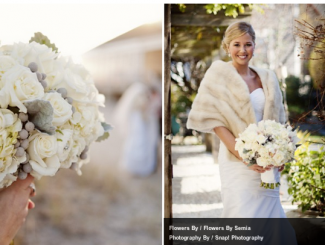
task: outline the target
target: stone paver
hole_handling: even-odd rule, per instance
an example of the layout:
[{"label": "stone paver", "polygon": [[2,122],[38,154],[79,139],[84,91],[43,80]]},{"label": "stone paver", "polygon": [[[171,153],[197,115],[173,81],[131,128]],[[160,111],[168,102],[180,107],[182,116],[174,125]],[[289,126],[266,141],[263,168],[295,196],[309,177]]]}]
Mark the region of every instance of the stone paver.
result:
[{"label": "stone paver", "polygon": [[[221,185],[219,175],[219,166],[216,162],[215,164],[211,153],[206,153],[204,145],[172,145],[172,152],[173,176],[172,184],[173,212],[173,218],[217,218],[221,215],[223,207],[221,196]],[[286,213],[292,210],[297,209],[297,205],[291,205],[290,197],[287,192],[288,187],[285,178],[282,178],[280,192],[282,205]]]}]

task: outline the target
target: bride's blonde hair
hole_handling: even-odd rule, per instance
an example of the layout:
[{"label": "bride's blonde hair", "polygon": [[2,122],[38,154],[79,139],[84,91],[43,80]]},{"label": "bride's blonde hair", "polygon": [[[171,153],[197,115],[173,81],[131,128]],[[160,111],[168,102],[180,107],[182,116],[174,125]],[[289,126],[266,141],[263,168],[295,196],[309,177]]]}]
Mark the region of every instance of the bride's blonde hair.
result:
[{"label": "bride's blonde hair", "polygon": [[247,33],[251,36],[254,43],[255,45],[255,32],[251,25],[249,23],[245,22],[236,22],[230,25],[229,25],[225,32],[222,42],[222,47],[228,54],[228,48],[231,41]]}]

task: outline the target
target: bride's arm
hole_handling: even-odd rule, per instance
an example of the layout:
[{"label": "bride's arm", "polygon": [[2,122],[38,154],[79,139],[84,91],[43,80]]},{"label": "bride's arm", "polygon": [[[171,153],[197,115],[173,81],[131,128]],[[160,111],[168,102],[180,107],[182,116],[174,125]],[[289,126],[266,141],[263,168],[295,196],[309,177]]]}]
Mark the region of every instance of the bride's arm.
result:
[{"label": "bride's arm", "polygon": [[[225,145],[230,152],[246,165],[249,165],[243,161],[243,160],[239,155],[238,151],[236,149],[235,151],[235,146],[236,140],[235,142],[235,137],[227,128],[220,126],[221,127],[216,127],[215,126],[214,131],[216,134]],[[250,169],[259,173],[262,173],[271,168],[268,167],[264,168],[256,164],[249,166]]]},{"label": "bride's arm", "polygon": [[[214,131],[216,134],[225,145],[230,152],[234,155],[240,160],[243,161],[243,160],[239,155],[238,151],[236,150],[235,149],[235,143],[236,143],[234,135],[225,127],[219,126],[221,127],[216,127],[215,126]],[[247,165],[246,162],[245,165]]]}]

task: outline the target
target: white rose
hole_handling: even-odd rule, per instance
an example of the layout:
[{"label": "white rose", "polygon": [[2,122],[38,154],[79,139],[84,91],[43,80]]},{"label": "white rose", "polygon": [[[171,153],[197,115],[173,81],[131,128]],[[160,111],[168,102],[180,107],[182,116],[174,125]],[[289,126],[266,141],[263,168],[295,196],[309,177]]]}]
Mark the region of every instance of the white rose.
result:
[{"label": "white rose", "polygon": [[82,119],[82,116],[80,112],[76,111],[77,112],[73,113],[72,118],[71,117],[70,122],[74,125],[78,124]]},{"label": "white rose", "polygon": [[53,120],[52,122],[54,126],[61,126],[67,122],[72,116],[72,107],[59,93],[55,92],[51,93],[46,93],[43,98],[43,100],[49,101],[53,108]]},{"label": "white rose", "polygon": [[77,156],[77,158],[72,161],[77,163],[75,167],[74,168],[78,174],[79,175],[81,175],[82,174],[81,169],[82,165],[88,163],[90,159],[89,154],[87,154],[87,158],[83,160],[79,158],[80,155],[87,145],[86,138],[81,136],[76,132],[73,137],[74,137],[74,144],[72,152],[71,151],[73,157]]},{"label": "white rose", "polygon": [[59,159],[57,155],[57,141],[56,137],[43,133],[38,132],[28,138],[30,139],[29,147],[26,149],[30,157],[30,163],[33,169],[31,173],[34,177],[39,178],[42,176],[53,176],[57,172],[60,167],[60,163]]},{"label": "white rose", "polygon": [[4,55],[0,56],[0,81],[2,76],[2,75],[17,64],[17,63],[12,57],[8,56],[2,56]]},{"label": "white rose", "polygon": [[257,134],[252,132],[248,134],[245,136],[245,143],[251,143],[251,144],[256,142],[256,140]]},{"label": "white rose", "polygon": [[68,93],[67,93],[69,97],[73,98],[74,101],[90,104],[94,104],[104,106],[103,96],[99,94],[90,75],[86,69],[81,65],[77,65],[73,63],[71,59],[62,58],[58,61],[61,64],[64,59],[65,59],[64,74],[62,78],[60,76],[61,82],[58,78],[54,83],[53,81],[53,87],[55,83],[55,89],[62,87],[66,89]]},{"label": "white rose", "polygon": [[3,108],[7,108],[8,106],[17,107],[23,112],[27,112],[26,108],[22,103],[29,100],[39,99],[43,97],[44,93],[44,89],[37,79],[36,74],[31,72],[30,69],[20,65],[16,65],[9,70],[3,75],[2,80],[3,86],[0,91],[0,106]]},{"label": "white rose", "polygon": [[53,90],[57,90],[59,84],[63,81],[65,70],[65,64],[66,62],[64,58],[60,57],[58,57],[53,63],[51,67],[47,67],[49,68],[45,70],[47,76],[46,79],[48,87],[45,89]]},{"label": "white rose", "polygon": [[14,124],[14,123],[17,119],[17,115],[15,114],[11,111],[7,109],[0,109],[0,131]]},{"label": "white rose", "polygon": [[261,147],[258,152],[261,156],[261,157],[265,157],[265,158],[269,156],[269,152],[265,147]]},{"label": "white rose", "polygon": [[16,43],[12,45],[7,45],[2,47],[1,49],[4,53],[9,55],[19,62],[21,65],[28,66],[31,62],[35,62],[38,66],[38,72],[47,74],[49,72],[53,70],[53,64],[58,56],[58,53],[56,53],[50,48],[43,44],[41,44],[34,42],[29,43]]},{"label": "white rose", "polygon": [[77,131],[74,131],[73,138],[73,143],[71,151],[69,153],[68,160],[65,161],[74,162],[78,164],[74,166],[74,168],[80,176],[81,174],[81,173],[80,169],[82,165],[83,164],[89,161],[89,155],[87,159],[83,160],[82,161],[79,157],[82,152],[85,148],[86,147],[86,143],[85,138],[80,136]]},{"label": "white rose", "polygon": [[265,167],[269,165],[269,163],[267,159],[262,157],[260,157],[256,159],[256,163],[260,166]]},{"label": "white rose", "polygon": [[239,153],[242,152],[243,148],[244,148],[244,144],[242,140],[243,139],[236,138],[235,140],[236,142],[235,147],[235,151],[236,149]]},{"label": "white rose", "polygon": [[266,137],[264,135],[260,134],[256,137],[257,142],[260,144],[261,144],[265,143],[266,139]]},{"label": "white rose", "polygon": [[87,96],[89,92],[90,86],[91,85],[85,82],[80,75],[73,72],[69,69],[65,69],[64,77],[62,83],[59,84],[58,87],[62,87],[67,89],[68,95],[70,97],[77,101],[88,101]]},{"label": "white rose", "polygon": [[80,132],[81,136],[86,137],[86,138],[91,136],[92,138],[96,138],[99,129],[98,126],[99,119],[100,113],[99,115],[98,107],[93,105],[84,105],[80,103],[76,103],[75,105],[76,111],[74,114],[74,116],[71,121],[72,123],[78,125],[76,126],[80,128]]},{"label": "white rose", "polygon": [[73,135],[73,130],[69,129],[58,129],[56,135],[58,146],[58,156],[61,163],[61,167],[64,168],[68,168],[71,166],[72,160],[70,156],[70,153],[72,149],[74,144]]},{"label": "white rose", "polygon": [[289,136],[288,132],[286,130],[282,130],[280,133],[280,137],[284,139],[288,138]]},{"label": "white rose", "polygon": [[274,144],[268,144],[265,146],[268,151],[272,154],[273,153],[274,154],[276,152],[277,148],[278,147]]},{"label": "white rose", "polygon": [[273,159],[275,162],[276,163],[275,166],[279,166],[283,164],[284,164],[284,156],[281,152],[277,151],[273,157]]}]

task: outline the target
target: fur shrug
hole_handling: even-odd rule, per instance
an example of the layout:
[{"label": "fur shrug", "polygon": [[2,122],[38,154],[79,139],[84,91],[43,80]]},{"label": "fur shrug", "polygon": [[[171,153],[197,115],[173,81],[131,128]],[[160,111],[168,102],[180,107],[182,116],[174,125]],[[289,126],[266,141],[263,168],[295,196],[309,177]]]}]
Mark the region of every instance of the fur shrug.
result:
[{"label": "fur shrug", "polygon": [[[255,113],[250,100],[250,96],[248,87],[231,62],[215,61],[207,71],[203,79],[199,88],[198,93],[194,100],[187,122],[187,127],[198,131],[212,133],[214,128],[219,126],[223,126],[230,130],[237,139],[239,133],[243,132],[249,124],[256,123]],[[271,119],[281,123],[285,123],[285,116],[284,107],[282,101],[282,96],[275,73],[269,70],[257,68],[250,66],[258,75],[260,78],[265,96],[265,105],[264,109],[263,120]]]}]

